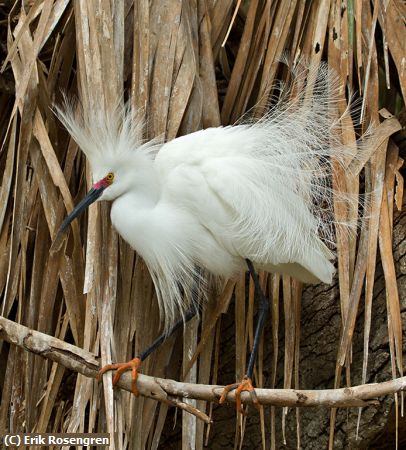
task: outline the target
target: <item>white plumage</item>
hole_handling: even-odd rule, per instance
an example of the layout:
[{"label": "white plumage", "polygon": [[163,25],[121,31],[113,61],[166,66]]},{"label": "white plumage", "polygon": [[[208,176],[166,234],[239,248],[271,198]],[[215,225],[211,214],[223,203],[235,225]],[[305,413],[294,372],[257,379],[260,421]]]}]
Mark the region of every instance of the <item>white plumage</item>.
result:
[{"label": "white plumage", "polygon": [[[130,112],[125,108],[78,112],[72,106],[58,112],[63,123],[89,159],[95,181],[101,180],[109,173],[114,173],[114,182],[103,190],[100,200],[112,200],[111,220],[118,233],[144,258],[154,281],[166,331],[180,314],[184,314],[188,304],[178,287],[180,283],[186,293],[190,292],[199,268],[204,270],[199,276],[205,279],[208,273],[223,277],[231,277],[246,269],[245,258],[250,259],[256,267],[293,276],[305,282],[331,282],[334,272],[332,252],[322,240],[331,240],[332,204],[330,181],[332,159],[343,161],[349,152],[337,141],[337,130],[341,126],[337,116],[337,82],[325,66],[299,69],[293,72],[294,79],[291,90],[281,89],[282,96],[262,119],[233,126],[205,129],[173,140],[162,145],[142,142],[142,126],[132,120]],[[311,79],[316,81],[313,87],[305,83]]]}]

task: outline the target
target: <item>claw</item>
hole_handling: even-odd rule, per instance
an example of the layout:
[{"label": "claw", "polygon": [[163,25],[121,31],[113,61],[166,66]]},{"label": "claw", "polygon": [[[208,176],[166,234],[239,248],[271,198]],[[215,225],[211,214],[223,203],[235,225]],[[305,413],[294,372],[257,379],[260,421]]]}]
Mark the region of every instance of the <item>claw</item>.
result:
[{"label": "claw", "polygon": [[131,390],[133,394],[137,397],[139,396],[139,392],[136,384],[138,376],[138,369],[142,362],[139,357],[137,357],[125,363],[108,364],[102,367],[99,371],[98,376],[98,380],[101,381],[103,374],[111,370],[116,370],[113,379],[113,386],[115,386],[119,381],[123,373],[131,369],[132,375],[132,382],[131,386],[132,386]]},{"label": "claw", "polygon": [[235,383],[225,386],[222,394],[219,401],[220,404],[224,403],[225,400],[228,394],[231,390],[236,390],[235,395],[236,408],[237,412],[244,414],[241,402],[241,392],[245,391],[250,393],[253,403],[256,409],[260,410],[261,406],[258,399],[254,388],[252,384],[252,380],[246,375],[240,383]]}]

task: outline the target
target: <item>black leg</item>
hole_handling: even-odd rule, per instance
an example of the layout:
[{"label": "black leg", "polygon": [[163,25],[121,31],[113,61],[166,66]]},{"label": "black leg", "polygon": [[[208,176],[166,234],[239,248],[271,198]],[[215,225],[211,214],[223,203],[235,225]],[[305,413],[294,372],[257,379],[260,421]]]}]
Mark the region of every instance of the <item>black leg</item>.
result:
[{"label": "black leg", "polygon": [[259,301],[258,317],[256,326],[254,339],[253,348],[251,352],[247,369],[246,376],[251,379],[253,374],[254,365],[258,350],[260,338],[264,328],[265,323],[269,310],[269,303],[266,298],[260,286],[258,277],[256,272],[252,263],[249,259],[245,259],[251,276],[254,282],[255,288],[255,294]]},{"label": "black leg", "polygon": [[132,373],[131,379],[132,378],[131,390],[136,397],[140,396],[137,387],[138,369],[142,362],[155,350],[162,344],[164,340],[175,332],[185,323],[195,316],[198,310],[197,308],[197,304],[199,284],[199,278],[200,274],[197,268],[195,281],[192,290],[192,300],[190,308],[186,313],[184,317],[176,322],[169,333],[164,333],[155,340],[148,348],[141,352],[139,356],[134,358],[128,362],[122,363],[109,364],[104,366],[99,370],[98,379],[101,380],[101,377],[107,372],[111,370],[116,370],[115,374],[113,378],[113,386],[115,386],[119,381],[122,374],[130,369]]},{"label": "black leg", "polygon": [[255,286],[255,295],[259,300],[258,317],[255,332],[253,347],[249,360],[246,374],[241,382],[232,384],[225,386],[221,395],[219,402],[221,404],[224,402],[229,392],[235,389],[235,396],[236,408],[238,412],[245,414],[241,402],[241,394],[244,390],[250,393],[254,405],[259,411],[261,406],[256,395],[255,390],[252,384],[252,380],[254,365],[258,351],[260,338],[263,331],[265,322],[269,309],[269,304],[260,286],[258,277],[253,265],[249,259],[246,259],[247,265]]},{"label": "black leg", "polygon": [[[142,362],[165,341],[169,337],[175,333],[179,328],[194,317],[197,313],[198,304],[199,286],[199,278],[201,274],[200,269],[196,266],[196,270],[191,294],[192,298],[190,309],[186,312],[185,316],[178,320],[171,329],[168,333],[162,333],[150,346],[140,353],[139,358]],[[179,284],[179,288],[184,295],[183,287]]]},{"label": "black leg", "polygon": [[192,308],[186,312],[185,317],[178,320],[168,333],[164,333],[159,336],[151,345],[139,354],[139,360],[143,361],[154,351],[164,342],[164,340],[176,332],[178,329],[195,316],[197,312],[195,307],[193,305]]}]

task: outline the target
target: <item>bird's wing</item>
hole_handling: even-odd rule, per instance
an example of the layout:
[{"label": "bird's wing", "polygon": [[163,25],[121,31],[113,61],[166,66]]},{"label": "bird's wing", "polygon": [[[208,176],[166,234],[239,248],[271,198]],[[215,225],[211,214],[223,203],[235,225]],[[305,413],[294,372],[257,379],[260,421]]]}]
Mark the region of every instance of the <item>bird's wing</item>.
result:
[{"label": "bird's wing", "polygon": [[163,146],[156,159],[156,163],[162,181],[163,195],[167,201],[171,201],[188,209],[199,218],[200,223],[210,230],[218,242],[231,253],[250,259],[262,266],[274,269],[289,264],[297,264],[319,279],[329,283],[334,270],[329,260],[332,255],[317,235],[318,221],[310,207],[311,198],[305,198],[309,193],[310,186],[304,187],[306,180],[294,149],[290,152],[271,154],[264,135],[251,126],[240,126],[203,130],[175,140]]},{"label": "bird's wing", "polygon": [[[322,281],[330,282],[334,269],[329,260],[334,256],[323,242],[335,242],[333,192],[331,187],[332,161],[347,168],[351,159],[365,157],[368,141],[356,148],[343,146],[340,140],[342,121],[336,112],[340,110],[342,98],[340,79],[329,71],[326,65],[308,65],[299,63],[292,71],[292,83],[289,90],[281,87],[281,97],[260,120],[248,124],[203,130],[174,140],[164,145],[156,157],[156,163],[162,182],[163,195],[170,202],[176,202],[192,212],[223,246],[266,267],[281,267],[285,264],[297,264]],[[334,192],[334,200],[341,201],[351,208],[357,208],[358,198]]]}]

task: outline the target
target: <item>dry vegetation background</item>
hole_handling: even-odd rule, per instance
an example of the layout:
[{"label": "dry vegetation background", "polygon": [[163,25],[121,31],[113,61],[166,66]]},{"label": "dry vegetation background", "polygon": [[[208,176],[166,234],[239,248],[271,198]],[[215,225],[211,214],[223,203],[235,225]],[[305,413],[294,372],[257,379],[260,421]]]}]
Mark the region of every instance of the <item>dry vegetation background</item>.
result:
[{"label": "dry vegetation background", "polygon": [[[359,384],[369,380],[368,352],[373,310],[376,255],[382,260],[385,332],[382,343],[390,354],[392,378],[403,376],[402,320],[392,247],[394,211],[402,205],[401,151],[402,141],[401,123],[405,124],[406,66],[405,4],[400,0],[243,0],[171,0],[81,1],[55,0],[17,1],[0,0],[0,143],[0,315],[101,356],[101,363],[128,360],[157,336],[160,325],[151,280],[142,261],[116,234],[109,224],[109,205],[96,206],[73,227],[66,252],[53,255],[48,250],[64,215],[86,193],[91,177],[84,157],[54,116],[49,106],[61,102],[61,92],[78,96],[87,108],[96,108],[122,95],[147,122],[146,137],[169,139],[205,127],[233,123],[251,106],[264,107],[275,80],[286,76],[277,62],[286,49],[292,60],[303,55],[311,62],[326,60],[342,79],[344,99],[347,86],[363,95],[362,109],[366,123],[380,124],[371,158],[351,171],[339,171],[335,187],[356,193],[365,187],[373,193],[371,218],[357,236],[338,232],[339,289],[331,291],[341,315],[341,332],[334,336],[336,363],[328,387],[351,385],[356,362]],[[0,431],[64,431],[69,432],[116,431],[114,449],[202,448],[206,438],[209,449],[244,446],[245,419],[234,420],[222,429],[222,420],[235,414],[231,407],[216,408],[199,400],[194,405],[215,420],[211,427],[184,412],[174,416],[174,408],[143,397],[136,399],[123,390],[113,391],[109,381],[103,384],[0,340]],[[173,337],[142,365],[143,373],[204,384],[226,383],[242,377],[246,368],[246,352],[253,340],[254,292],[243,274],[239,280],[230,281],[222,293],[216,294],[204,310],[201,323],[192,320],[183,337]],[[260,274],[272,306],[271,326],[261,344],[255,377],[256,386],[300,387],[301,285],[290,278]],[[299,411],[268,407],[260,415],[251,408],[247,424],[255,415],[250,440],[260,447],[282,448],[284,423],[293,418],[286,447],[323,448],[328,442],[328,425],[309,445],[307,427],[301,427]],[[363,351],[352,354],[352,339],[356,324],[362,328]],[[336,216],[356,223],[358,212],[337,206]],[[347,143],[355,142],[355,130],[350,118],[341,138]],[[324,342],[315,342],[312,352],[322,355]],[[323,413],[334,424],[335,409]],[[227,360],[231,379],[221,372]],[[330,447],[334,441],[334,425],[330,428]],[[361,429],[369,427],[361,415]],[[398,279],[406,271],[398,266]],[[222,48],[230,23],[231,32]]]}]

